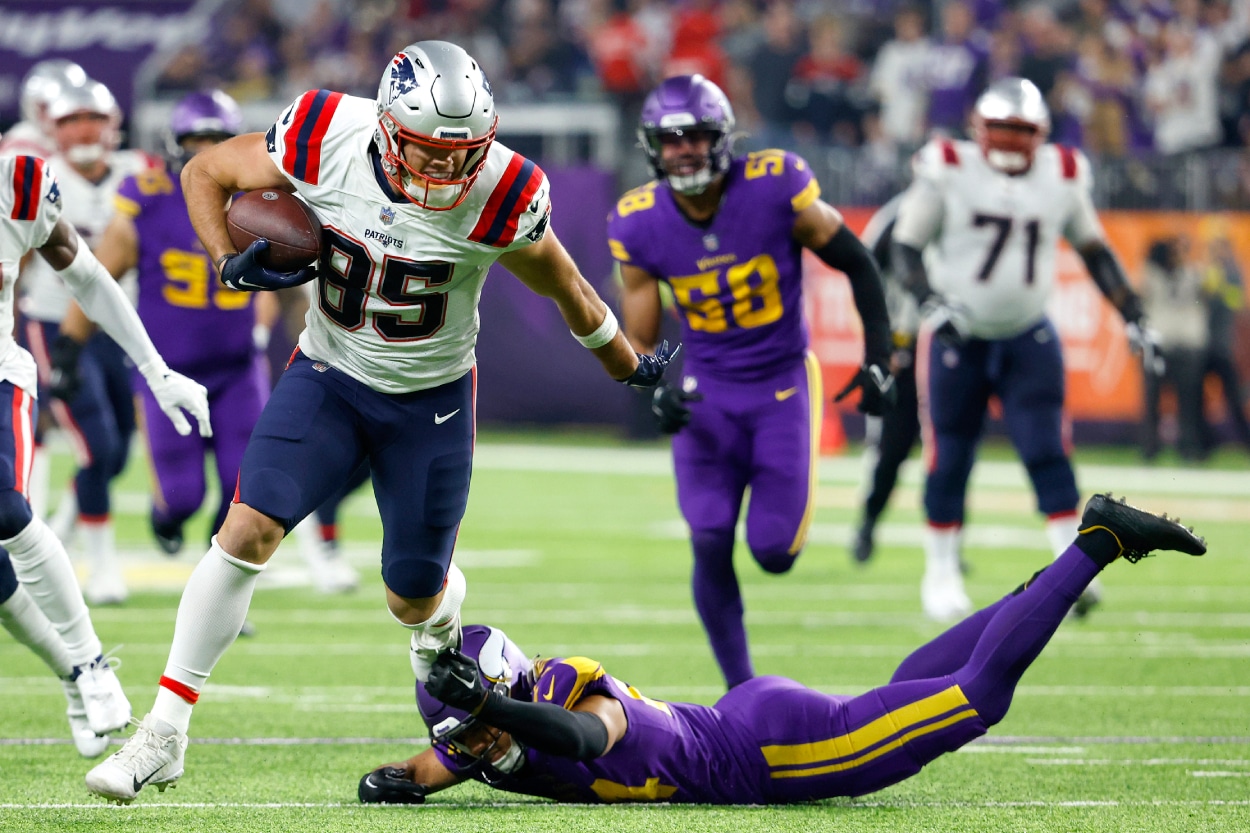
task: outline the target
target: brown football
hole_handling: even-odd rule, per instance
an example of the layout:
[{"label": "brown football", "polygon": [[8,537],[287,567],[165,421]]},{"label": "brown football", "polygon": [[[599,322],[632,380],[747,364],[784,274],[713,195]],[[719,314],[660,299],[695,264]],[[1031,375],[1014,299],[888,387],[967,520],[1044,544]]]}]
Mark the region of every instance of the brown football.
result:
[{"label": "brown football", "polygon": [[262,189],[244,193],[234,199],[227,213],[228,232],[235,247],[241,252],[255,240],[262,237],[270,242],[269,249],[259,256],[261,265],[284,272],[294,271],[309,265],[319,257],[321,248],[321,225],[311,208],[291,194],[274,189]]}]

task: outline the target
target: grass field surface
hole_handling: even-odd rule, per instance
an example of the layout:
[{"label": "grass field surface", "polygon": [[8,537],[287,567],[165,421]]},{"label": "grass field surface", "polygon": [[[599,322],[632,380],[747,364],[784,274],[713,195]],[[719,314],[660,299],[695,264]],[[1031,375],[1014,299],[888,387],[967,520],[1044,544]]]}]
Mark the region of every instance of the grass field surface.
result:
[{"label": "grass field surface", "polygon": [[[29,652],[4,636],[0,643],[0,830],[29,831],[559,831],[1054,831],[1250,831],[1250,476],[1245,455],[1228,453],[1201,470],[1139,467],[1130,453],[1078,449],[1082,494],[1111,489],[1148,508],[1180,515],[1208,538],[1211,552],[1201,560],[1169,553],[1134,565],[1116,563],[1103,574],[1107,600],[1087,622],[1067,621],[1021,683],[1010,714],[987,738],[939,760],[909,781],[870,796],[785,807],[558,806],[469,784],[431,797],[425,807],[362,807],[355,799],[361,774],[423,748],[425,732],[413,703],[406,635],[386,613],[377,559],[380,531],[367,489],[349,500],[340,523],[347,555],[363,572],[362,588],[351,596],[319,596],[309,587],[291,543],[283,545],[256,592],[250,615],[258,633],[235,644],[216,668],[195,711],[184,779],[164,794],[148,789],[129,807],[109,806],[87,794],[82,777],[92,764],[77,756],[68,738],[60,685]],[[590,656],[652,698],[710,703],[722,693],[721,680],[692,607],[688,584],[690,558],[664,445],[545,440],[489,433],[479,441],[472,493],[456,556],[470,581],[464,621],[501,625],[529,654]],[[740,547],[738,563],[757,672],[790,676],[829,693],[856,693],[885,682],[904,655],[941,630],[920,614],[918,587],[921,568],[918,464],[911,462],[879,533],[877,558],[863,569],[851,564],[846,547],[854,522],[861,465],[853,454],[823,460],[812,540],[790,575],[766,576]],[[167,656],[179,590],[204,549],[201,523],[178,559],[157,555],[146,530],[145,468],[135,460],[116,492],[118,538],[133,594],[128,604],[92,613],[106,647],[121,645],[119,673],[139,717],[150,707]],[[974,473],[966,541],[969,595],[978,606],[992,602],[1050,559],[1024,474],[1008,450],[990,446]]]}]

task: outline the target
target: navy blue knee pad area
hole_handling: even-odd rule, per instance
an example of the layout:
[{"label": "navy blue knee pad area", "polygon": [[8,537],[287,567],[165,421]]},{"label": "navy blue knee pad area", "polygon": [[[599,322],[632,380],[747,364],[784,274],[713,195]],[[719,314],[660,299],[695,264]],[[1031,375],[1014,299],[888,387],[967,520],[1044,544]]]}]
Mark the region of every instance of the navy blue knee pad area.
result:
[{"label": "navy blue knee pad area", "polygon": [[33,514],[29,503],[23,495],[12,489],[0,490],[0,539],[10,539],[17,535],[30,524]]},{"label": "navy blue knee pad area", "polygon": [[0,548],[0,604],[7,602],[17,590],[18,580],[8,552]]}]

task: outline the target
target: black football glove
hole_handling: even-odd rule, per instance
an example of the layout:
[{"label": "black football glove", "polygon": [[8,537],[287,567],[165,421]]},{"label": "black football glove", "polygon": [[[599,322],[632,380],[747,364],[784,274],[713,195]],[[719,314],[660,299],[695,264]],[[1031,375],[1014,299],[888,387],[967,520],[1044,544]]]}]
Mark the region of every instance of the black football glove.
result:
[{"label": "black football glove", "polygon": [[691,413],[685,403],[703,400],[702,395],[696,392],[687,392],[662,381],[654,389],[651,405],[658,429],[665,434],[675,434],[690,421]]},{"label": "black football glove", "polygon": [[651,388],[657,385],[663,377],[666,367],[677,355],[681,348],[680,343],[670,351],[668,341],[664,340],[656,351],[654,355],[638,354],[639,364],[633,373],[627,378],[620,380],[623,384],[639,388]]},{"label": "black football glove", "polygon": [[49,392],[52,397],[68,403],[72,401],[82,387],[82,379],[79,373],[79,359],[84,346],[67,335],[61,334],[56,337],[49,349],[51,365]]},{"label": "black football glove", "polygon": [[481,676],[479,668],[476,662],[455,649],[450,649],[441,653],[434,662],[425,685],[426,691],[440,701],[453,707],[472,712],[479,707],[488,695],[488,688]]},{"label": "black football glove", "polygon": [[834,401],[840,402],[856,389],[861,389],[861,396],[857,407],[859,411],[872,416],[880,416],[887,409],[893,407],[897,399],[897,389],[894,378],[883,364],[874,362],[863,365],[844,388],[835,396]]},{"label": "black football glove", "polygon": [[304,284],[316,278],[317,272],[315,265],[310,265],[291,272],[283,272],[263,266],[258,259],[260,254],[269,249],[269,241],[263,238],[259,238],[251,243],[242,253],[226,255],[219,264],[221,282],[229,287],[241,291],[267,291],[284,289]]},{"label": "black football glove", "polygon": [[358,798],[361,803],[394,804],[423,804],[427,791],[425,787],[410,780],[402,767],[383,766],[363,776],[358,786]]}]

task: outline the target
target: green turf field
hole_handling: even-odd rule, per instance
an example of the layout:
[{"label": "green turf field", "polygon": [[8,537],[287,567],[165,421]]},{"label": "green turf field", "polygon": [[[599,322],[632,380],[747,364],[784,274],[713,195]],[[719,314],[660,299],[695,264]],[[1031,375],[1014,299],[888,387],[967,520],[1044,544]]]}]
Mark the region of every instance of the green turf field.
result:
[{"label": "green turf field", "polygon": [[[307,586],[294,550],[280,549],[251,606],[257,636],[237,642],[216,669],[195,712],[185,778],[170,792],[144,791],[130,807],[109,806],[87,794],[82,778],[92,764],[78,757],[68,739],[59,685],[28,651],[0,636],[0,831],[286,831],[515,830],[780,831],[1250,831],[1250,477],[1246,455],[1230,452],[1205,469],[1141,468],[1126,451],[1078,450],[1082,492],[1112,489],[1149,508],[1181,515],[1207,536],[1212,551],[1204,560],[1169,554],[1134,565],[1116,563],[1103,575],[1107,601],[1088,622],[1067,622],[1019,687],[1011,714],[984,740],[936,762],[912,780],[868,797],[778,808],[561,807],[468,785],[436,795],[422,808],[363,807],[355,802],[356,781],[369,769],[416,752],[425,733],[413,704],[406,635],[385,612],[376,554],[379,531],[367,493],[350,500],[341,523],[348,554],[365,575],[360,591],[349,597],[320,597]],[[689,556],[664,447],[599,441],[562,444],[489,434],[480,440],[472,493],[456,556],[470,580],[464,619],[501,625],[529,653],[589,655],[653,698],[712,702],[722,687],[689,598]],[[918,465],[911,463],[880,534],[877,560],[857,570],[846,555],[860,470],[857,457],[824,460],[811,543],[790,575],[769,577],[738,553],[757,672],[788,675],[828,692],[855,693],[886,681],[899,659],[939,630],[919,613]],[[118,493],[119,540],[134,595],[124,607],[94,611],[106,647],[122,644],[120,674],[139,716],[149,708],[168,650],[179,588],[204,548],[196,539],[177,560],[157,555],[146,538],[143,464],[132,462]],[[990,603],[1050,560],[1027,485],[1009,452],[990,447],[974,475],[966,549],[973,602]]]}]

